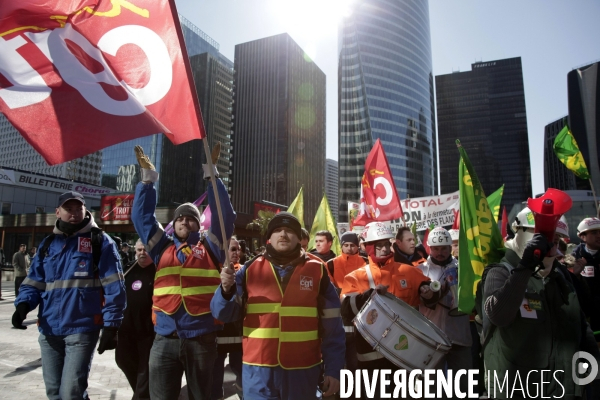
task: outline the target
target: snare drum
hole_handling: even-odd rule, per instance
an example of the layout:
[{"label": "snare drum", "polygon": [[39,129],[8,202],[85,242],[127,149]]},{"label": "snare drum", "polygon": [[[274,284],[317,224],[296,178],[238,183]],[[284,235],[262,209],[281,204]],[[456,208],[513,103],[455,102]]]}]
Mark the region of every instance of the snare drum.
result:
[{"label": "snare drum", "polygon": [[407,370],[435,368],[444,355],[448,353],[451,348],[451,343],[446,334],[415,309],[403,301],[388,293],[381,295],[374,291],[371,297],[358,313],[353,321],[358,331],[370,345],[392,363]]}]

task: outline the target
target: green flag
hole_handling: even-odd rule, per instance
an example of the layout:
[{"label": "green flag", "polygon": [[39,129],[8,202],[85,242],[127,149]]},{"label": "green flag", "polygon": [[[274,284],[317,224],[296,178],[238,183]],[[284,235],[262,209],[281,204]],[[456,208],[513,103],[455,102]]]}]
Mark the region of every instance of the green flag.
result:
[{"label": "green flag", "polygon": [[341,255],[341,247],[337,233],[336,225],[330,209],[330,207],[325,193],[315,216],[310,234],[310,240],[307,248],[310,249],[314,248],[315,235],[318,231],[325,230],[329,231],[333,237],[333,243],[331,249],[336,255]]},{"label": "green flag", "polygon": [[288,208],[287,212],[291,213],[297,217],[300,223],[303,228],[305,227],[303,215],[304,210],[303,193],[303,185],[299,191],[297,196]]},{"label": "green flag", "polygon": [[553,145],[554,151],[557,156],[562,163],[578,177],[582,179],[589,179],[590,177],[589,173],[582,154],[566,122],[565,125],[556,138]]},{"label": "green flag", "polygon": [[499,215],[501,202],[503,194],[504,189],[504,185],[502,185],[499,189],[487,197],[487,199],[490,209],[491,209],[496,223],[498,222]]},{"label": "green flag", "polygon": [[474,307],[476,284],[480,279],[486,265],[497,262],[504,256],[504,247],[502,237],[478,178],[465,151],[458,140],[456,141],[461,157],[459,164],[460,223],[459,247],[458,310],[470,314]]}]

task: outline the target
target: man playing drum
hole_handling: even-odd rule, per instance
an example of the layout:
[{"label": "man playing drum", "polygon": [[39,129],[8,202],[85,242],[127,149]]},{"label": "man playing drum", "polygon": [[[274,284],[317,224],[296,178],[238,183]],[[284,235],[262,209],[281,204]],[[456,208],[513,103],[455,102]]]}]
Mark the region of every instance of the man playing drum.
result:
[{"label": "man playing drum", "polygon": [[[342,289],[342,318],[346,324],[353,319],[362,307],[369,299],[374,289],[381,293],[389,292],[414,307],[419,306],[419,287],[422,282],[430,280],[417,268],[411,265],[394,262],[390,239],[395,238],[392,230],[384,224],[377,222],[368,223],[363,232],[366,250],[369,257],[369,264],[352,272],[345,277]],[[377,369],[389,369],[394,371],[399,368],[390,361],[384,358],[382,354],[374,350],[361,335],[357,335],[356,341],[358,368],[370,371]],[[380,394],[379,387],[375,393]]]}]

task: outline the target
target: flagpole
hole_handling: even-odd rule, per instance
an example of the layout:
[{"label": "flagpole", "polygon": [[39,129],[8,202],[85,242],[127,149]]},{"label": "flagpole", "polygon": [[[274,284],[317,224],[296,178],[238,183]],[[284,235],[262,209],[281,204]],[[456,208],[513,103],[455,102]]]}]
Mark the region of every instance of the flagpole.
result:
[{"label": "flagpole", "polygon": [[593,194],[594,200],[595,205],[597,210],[597,217],[599,217],[600,219],[600,205],[599,205],[596,197],[596,193],[593,185],[591,177],[587,180],[589,180],[590,186]]},{"label": "flagpole", "polygon": [[216,204],[218,217],[220,225],[222,236],[222,249],[225,254],[225,262],[224,267],[229,267],[229,255],[227,249],[227,240],[222,211],[219,197],[218,188],[216,182],[212,159],[208,145],[208,138],[206,137],[202,140],[204,144],[204,148],[210,175],[211,181],[213,188]]},{"label": "flagpole", "polygon": [[[410,214],[410,194],[407,193],[407,200],[408,200],[407,204],[409,211],[409,216]],[[404,213],[402,208],[401,218],[404,226],[407,226],[404,216]]]}]

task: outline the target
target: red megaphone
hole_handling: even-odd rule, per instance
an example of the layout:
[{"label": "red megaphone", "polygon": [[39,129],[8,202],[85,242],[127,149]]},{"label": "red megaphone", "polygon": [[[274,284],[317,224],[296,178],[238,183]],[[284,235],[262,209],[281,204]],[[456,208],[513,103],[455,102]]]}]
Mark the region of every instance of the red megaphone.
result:
[{"label": "red megaphone", "polygon": [[571,197],[562,191],[550,187],[543,196],[535,199],[529,198],[527,204],[534,216],[535,224],[535,232],[543,234],[550,242],[553,242],[557,224],[561,216],[571,209],[572,205],[572,201]]}]

